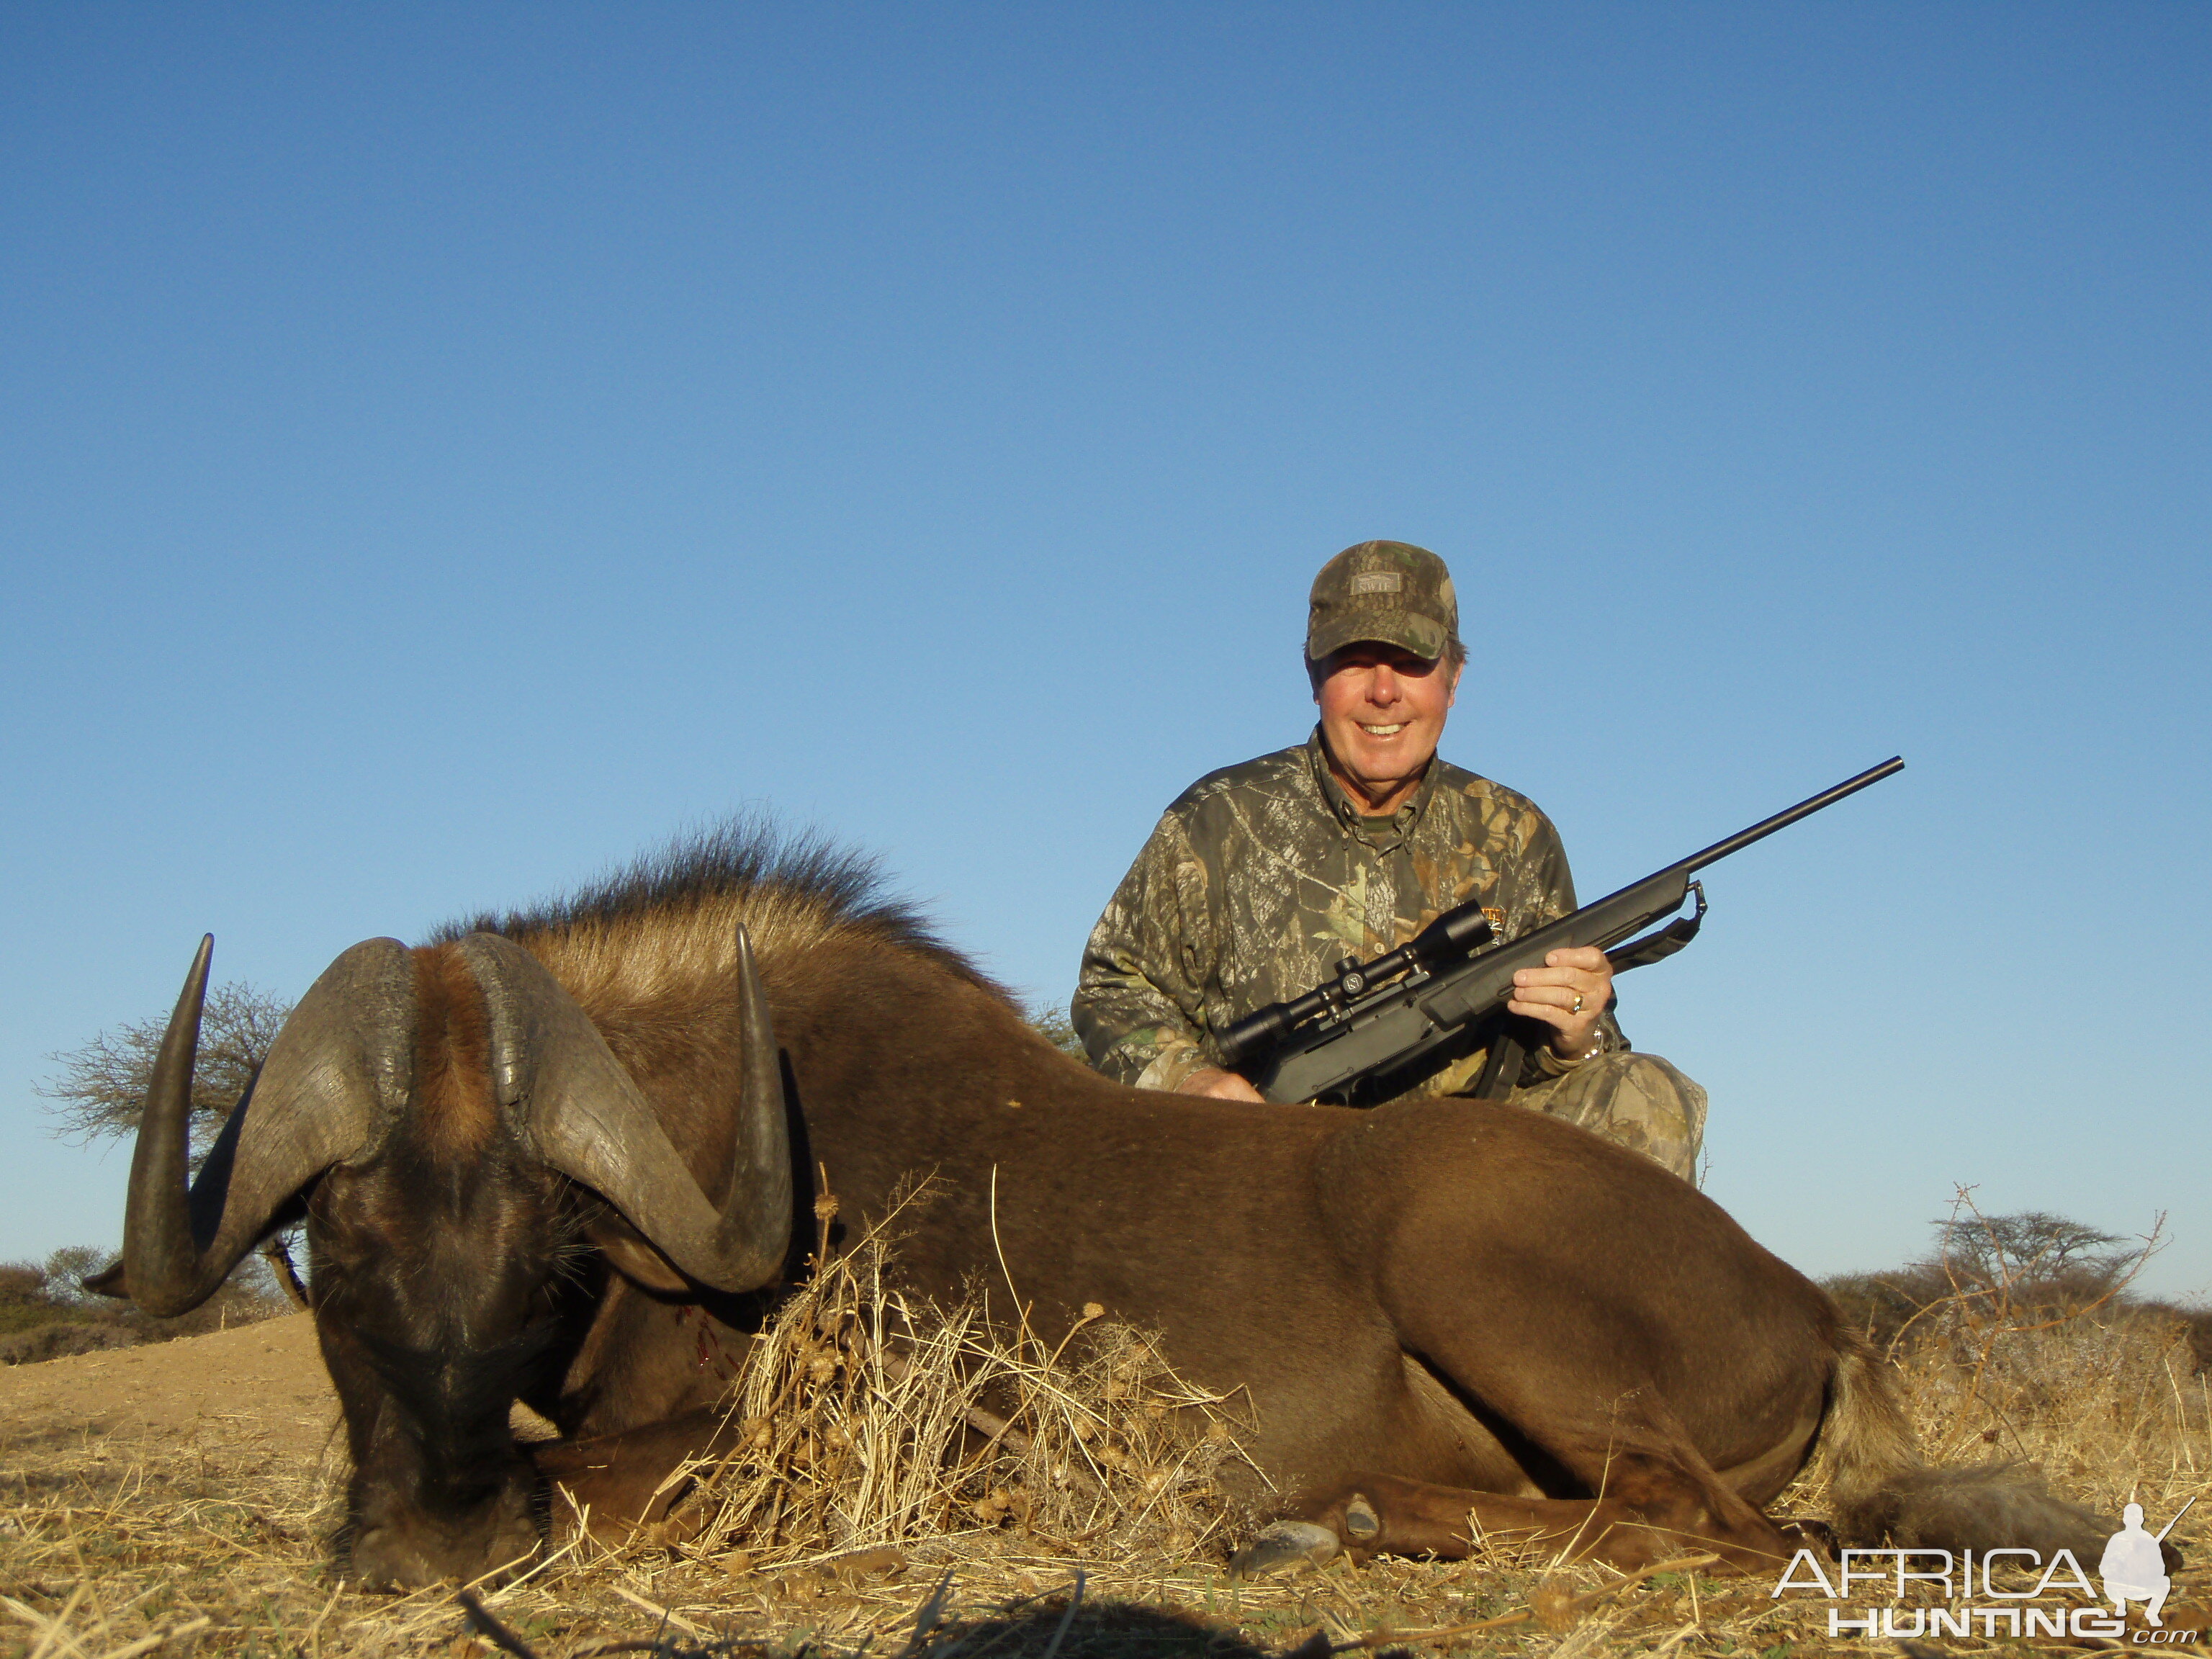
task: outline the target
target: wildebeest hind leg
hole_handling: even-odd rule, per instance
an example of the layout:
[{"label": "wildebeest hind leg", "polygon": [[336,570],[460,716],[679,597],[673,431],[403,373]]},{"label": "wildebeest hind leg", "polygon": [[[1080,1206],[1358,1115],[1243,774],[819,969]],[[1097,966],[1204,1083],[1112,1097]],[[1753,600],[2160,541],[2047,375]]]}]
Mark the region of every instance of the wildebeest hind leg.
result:
[{"label": "wildebeest hind leg", "polygon": [[[1609,1546],[1576,1551],[1632,1567],[1692,1551],[1720,1555],[1722,1570],[1775,1571],[1790,1559],[1796,1546],[1760,1510],[1719,1479],[1663,1397],[1648,1383],[1621,1396],[1601,1420],[1581,1424],[1525,1425],[1530,1434],[1607,1505],[1616,1505],[1629,1518],[1612,1529]],[[1624,1561],[1622,1550],[1639,1559]]]},{"label": "wildebeest hind leg", "polygon": [[1717,1522],[1705,1516],[1705,1505],[1656,1491],[1680,1484],[1623,1481],[1636,1492],[1617,1490],[1598,1498],[1523,1498],[1370,1473],[1355,1476],[1294,1506],[1291,1522],[1270,1527],[1237,1561],[1239,1570],[1255,1576],[1300,1559],[1316,1562],[1334,1553],[1321,1534],[1331,1535],[1340,1547],[1363,1553],[1464,1559],[1479,1547],[1526,1548],[1575,1559],[1593,1559],[1628,1571],[1682,1554],[1710,1552],[1722,1556],[1723,1565],[1749,1570],[1784,1561],[1790,1552],[1778,1532],[1743,1500],[1726,1495],[1745,1514]]},{"label": "wildebeest hind leg", "polygon": [[1523,1498],[1378,1474],[1356,1474],[1311,1493],[1291,1510],[1291,1524],[1265,1532],[1238,1565],[1249,1573],[1328,1556],[1328,1538],[1358,1552],[1462,1558],[1481,1545],[1520,1547],[1632,1570],[1689,1553],[1716,1553],[1723,1570],[1759,1571],[1776,1568],[1789,1559],[1796,1545],[1759,1510],[1719,1480],[1662,1398],[1649,1387],[1627,1390],[1597,1422],[1579,1422],[1534,1407],[1514,1419],[1514,1425],[1590,1495]]},{"label": "wildebeest hind leg", "polygon": [[[1550,1524],[1536,1543],[1630,1570],[1688,1553],[1714,1553],[1724,1571],[1778,1571],[1797,1547],[1751,1503],[1723,1481],[1653,1376],[1631,1356],[1596,1344],[1564,1341],[1534,1308],[1493,1310],[1479,1336],[1409,1302],[1397,1322],[1430,1367],[1507,1446],[1554,1504],[1578,1502],[1589,1506],[1563,1535]],[[1803,1410],[1818,1387],[1809,1377],[1800,1389],[1776,1389],[1736,1413],[1732,1456],[1802,1434]],[[1602,1329],[1601,1316],[1592,1309],[1564,1321],[1565,1328]],[[1494,1504],[1474,1508],[1485,1532],[1508,1530],[1510,1521],[1490,1522]],[[1541,1518],[1565,1518],[1565,1511],[1547,1506]]]},{"label": "wildebeest hind leg", "polygon": [[726,1450],[737,1425],[720,1413],[702,1409],[621,1432],[586,1439],[542,1442],[526,1448],[550,1490],[553,1527],[557,1534],[583,1526],[601,1543],[622,1542],[638,1526],[663,1522],[691,1491],[695,1483],[682,1469],[690,1461],[717,1456]]},{"label": "wildebeest hind leg", "polygon": [[1562,1413],[1555,1404],[1530,1402],[1507,1419],[1584,1488],[1589,1496],[1523,1499],[1374,1475],[1318,1493],[1300,1515],[1334,1529],[1346,1545],[1364,1550],[1464,1555],[1476,1534],[1487,1541],[1518,1543],[1632,1570],[1686,1553],[1712,1553],[1723,1570],[1772,1570],[1789,1559],[1796,1545],[1762,1513],[1719,1479],[1663,1397],[1647,1383],[1613,1397],[1603,1415]]},{"label": "wildebeest hind leg", "polygon": [[1528,1547],[1594,1558],[1630,1568],[1662,1557],[1648,1553],[1647,1531],[1618,1500],[1525,1498],[1429,1483],[1383,1474],[1361,1474],[1294,1505],[1290,1516],[1267,1527],[1231,1565],[1246,1577],[1257,1577],[1297,1564],[1325,1562],[1343,1548],[1359,1553],[1463,1559],[1484,1547]]}]

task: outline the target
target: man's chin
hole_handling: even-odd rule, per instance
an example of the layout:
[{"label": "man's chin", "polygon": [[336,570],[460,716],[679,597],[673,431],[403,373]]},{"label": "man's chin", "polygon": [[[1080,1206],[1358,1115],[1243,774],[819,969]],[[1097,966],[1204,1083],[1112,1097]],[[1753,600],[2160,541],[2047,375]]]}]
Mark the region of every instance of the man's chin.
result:
[{"label": "man's chin", "polygon": [[1353,752],[1339,755],[1340,764],[1370,800],[1384,798],[1418,778],[1433,752],[1432,747],[1416,751],[1401,738],[1383,740],[1364,739],[1347,746]]}]

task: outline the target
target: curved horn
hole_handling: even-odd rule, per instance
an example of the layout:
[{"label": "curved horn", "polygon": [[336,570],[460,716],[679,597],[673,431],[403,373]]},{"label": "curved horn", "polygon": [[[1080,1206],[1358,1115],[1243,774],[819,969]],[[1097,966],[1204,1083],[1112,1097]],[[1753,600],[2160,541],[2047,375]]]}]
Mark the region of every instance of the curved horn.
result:
[{"label": "curved horn", "polygon": [[359,1152],[408,1081],[413,1016],[412,974],[404,945],[390,939],[368,940],[343,952],[319,979],[288,1018],[257,1078],[228,1117],[197,1180],[186,1186],[193,1075],[213,940],[204,937],[154,1064],[131,1166],[121,1275],[105,1273],[96,1289],[131,1297],[149,1313],[167,1316],[188,1311],[211,1295],[289,1200],[322,1170]]},{"label": "curved horn", "polygon": [[754,1290],[774,1278],[788,1247],[791,1221],[791,1172],[778,1053],[749,943],[741,928],[738,939],[739,1022],[744,1052],[726,1192],[719,1207],[708,1198],[637,1085],[582,1009],[537,957],[503,936],[478,933],[462,939],[459,946],[486,994],[491,1012],[493,1068],[502,1104],[521,1103],[521,1120],[546,1164],[596,1190],[687,1276],[726,1292]]}]

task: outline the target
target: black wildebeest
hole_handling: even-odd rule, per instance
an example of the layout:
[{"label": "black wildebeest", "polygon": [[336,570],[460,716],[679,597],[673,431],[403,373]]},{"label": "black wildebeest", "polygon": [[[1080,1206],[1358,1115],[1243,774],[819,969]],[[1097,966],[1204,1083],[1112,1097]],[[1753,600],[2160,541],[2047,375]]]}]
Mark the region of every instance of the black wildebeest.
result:
[{"label": "black wildebeest", "polygon": [[[740,1331],[781,1266],[817,1168],[854,1219],[881,1215],[917,1175],[936,1177],[899,1250],[911,1285],[941,1297],[1004,1271],[1048,1339],[1091,1301],[1162,1335],[1164,1356],[1194,1381],[1248,1390],[1255,1420],[1244,1447],[1282,1501],[1247,1565],[1340,1548],[1463,1555],[1474,1535],[1512,1534],[1629,1567],[1693,1545],[1745,1569],[1787,1559],[1796,1542],[1760,1510],[1822,1446],[1846,1528],[1908,1542],[2095,1546],[2091,1517],[1999,1474],[1926,1469],[1887,1387],[1822,1291],[1753,1243],[1718,1206],[1653,1164],[1565,1124],[1501,1104],[1415,1099],[1368,1110],[1234,1104],[1122,1089],[1053,1049],[988,981],[872,888],[865,862],[733,830],[676,849],[564,904],[453,928],[420,949],[374,939],[344,952],[302,1000],[187,1196],[184,1124],[205,947],[169,1030],[133,1164],[125,1261],[109,1285],[166,1313],[200,1300],[274,1223],[305,1212],[319,1332],[355,1454],[348,1568],[358,1579],[407,1583],[484,1573],[535,1546],[549,1474],[604,1514],[630,1508],[711,1431],[719,1376],[698,1364],[700,1310]],[[553,1419],[562,1441],[520,1449],[507,1429],[517,1398]]]}]

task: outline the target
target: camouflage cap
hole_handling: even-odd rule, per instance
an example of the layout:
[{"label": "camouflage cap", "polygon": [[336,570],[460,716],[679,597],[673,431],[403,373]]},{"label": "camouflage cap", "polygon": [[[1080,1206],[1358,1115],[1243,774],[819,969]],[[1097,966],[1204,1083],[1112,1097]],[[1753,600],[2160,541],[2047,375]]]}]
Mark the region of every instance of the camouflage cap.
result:
[{"label": "camouflage cap", "polygon": [[1401,542],[1379,540],[1357,544],[1333,557],[1318,574],[1311,588],[1306,654],[1315,663],[1352,642],[1373,641],[1393,644],[1431,661],[1443,655],[1457,635],[1457,611],[1453,583],[1444,561],[1426,550]]}]

